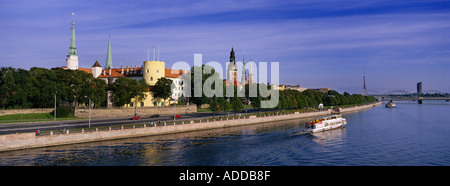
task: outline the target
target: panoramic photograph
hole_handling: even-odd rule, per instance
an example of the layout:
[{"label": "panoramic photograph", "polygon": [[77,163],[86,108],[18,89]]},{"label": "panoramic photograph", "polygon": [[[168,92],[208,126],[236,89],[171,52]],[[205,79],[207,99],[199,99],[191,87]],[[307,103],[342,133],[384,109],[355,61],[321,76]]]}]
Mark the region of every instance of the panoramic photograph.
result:
[{"label": "panoramic photograph", "polygon": [[[222,181],[273,181],[279,173],[270,167],[291,166],[450,166],[450,160],[450,82],[450,1],[440,0],[425,1],[289,0],[209,1],[205,0],[191,1],[135,0],[131,1],[5,0],[0,3],[0,124],[0,166],[126,166],[177,167],[169,176],[178,181],[200,181],[206,183]],[[196,166],[214,167],[206,171],[194,171]]]}]

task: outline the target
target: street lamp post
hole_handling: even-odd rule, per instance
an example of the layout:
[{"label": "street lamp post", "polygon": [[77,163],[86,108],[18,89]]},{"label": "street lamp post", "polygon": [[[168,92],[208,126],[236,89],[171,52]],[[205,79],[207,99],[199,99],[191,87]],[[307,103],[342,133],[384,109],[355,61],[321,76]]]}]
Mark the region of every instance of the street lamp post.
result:
[{"label": "street lamp post", "polygon": [[56,121],[56,97],[57,91],[55,92],[54,103],[54,121]]},{"label": "street lamp post", "polygon": [[87,96],[84,97],[89,99],[89,124],[88,126],[90,129],[91,125],[91,98]]},{"label": "street lamp post", "polygon": [[138,99],[138,95],[136,95],[135,102],[136,103],[135,106],[135,117],[138,115],[137,112]]},{"label": "street lamp post", "polygon": [[91,126],[91,98],[89,98],[89,129]]},{"label": "street lamp post", "polygon": [[176,106],[175,99],[172,98],[169,100],[173,101],[174,107],[173,119],[176,120],[176,116],[175,118],[176,115],[175,114],[175,108]]}]

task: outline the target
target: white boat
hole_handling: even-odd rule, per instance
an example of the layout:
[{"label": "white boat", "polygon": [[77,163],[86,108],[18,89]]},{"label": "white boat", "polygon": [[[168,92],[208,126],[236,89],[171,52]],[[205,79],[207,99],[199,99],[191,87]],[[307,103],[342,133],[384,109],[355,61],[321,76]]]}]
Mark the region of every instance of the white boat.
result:
[{"label": "white boat", "polygon": [[305,124],[306,132],[310,132],[312,133],[325,131],[334,129],[341,128],[346,124],[346,120],[344,117],[343,119],[341,115],[334,115],[330,116],[324,117],[314,120],[313,120]]},{"label": "white boat", "polygon": [[391,99],[390,102],[388,102],[385,106],[385,107],[392,108],[396,107],[396,105]]}]

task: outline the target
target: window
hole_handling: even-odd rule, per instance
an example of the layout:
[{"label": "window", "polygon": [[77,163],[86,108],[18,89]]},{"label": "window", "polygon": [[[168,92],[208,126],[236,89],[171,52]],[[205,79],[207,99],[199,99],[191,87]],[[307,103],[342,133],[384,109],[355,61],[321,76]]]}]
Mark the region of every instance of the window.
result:
[{"label": "window", "polygon": [[153,104],[154,106],[158,106],[158,102],[154,101]]},{"label": "window", "polygon": [[149,69],[147,69],[147,73],[149,73]]},{"label": "window", "polygon": [[130,105],[130,107],[133,107],[133,102],[131,102]]},{"label": "window", "polygon": [[152,78],[151,76],[150,81],[153,81],[153,77]]},{"label": "window", "polygon": [[161,106],[165,106],[165,102],[163,101],[161,101]]},{"label": "window", "polygon": [[141,102],[141,105],[139,106],[144,107],[144,102]]}]

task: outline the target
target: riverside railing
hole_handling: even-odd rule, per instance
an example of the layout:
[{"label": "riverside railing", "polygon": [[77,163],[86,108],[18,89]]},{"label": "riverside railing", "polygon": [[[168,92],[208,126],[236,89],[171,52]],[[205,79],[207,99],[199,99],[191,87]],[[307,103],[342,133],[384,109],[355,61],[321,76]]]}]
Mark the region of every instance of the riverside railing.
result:
[{"label": "riverside railing", "polygon": [[[67,129],[47,131],[41,131],[39,135],[41,136],[52,135],[71,134],[92,132],[111,131],[130,129],[135,129],[151,127],[159,127],[175,125],[194,124],[210,122],[229,120],[243,119],[247,119],[251,116],[256,118],[263,117],[270,117],[275,116],[297,114],[306,113],[323,112],[315,109],[301,109],[299,110],[287,110],[277,111],[261,112],[256,114],[242,115],[240,114],[236,116],[226,116],[211,118],[205,118],[194,120],[184,120],[170,121],[150,122],[136,123],[124,125],[106,126],[102,127],[90,128],[83,128]],[[331,109],[326,109],[325,111],[331,111]]]},{"label": "riverside railing", "polygon": [[83,128],[67,129],[47,131],[41,131],[39,135],[41,136],[54,135],[70,134],[83,133],[93,132],[112,131],[132,129],[136,129],[152,127],[162,127],[174,125],[197,124],[220,121],[234,120],[247,119],[261,117],[268,117],[284,115],[298,114],[302,113],[321,112],[319,111],[305,111],[303,112],[277,112],[263,113],[247,115],[229,116],[218,117],[212,118],[206,118],[194,120],[186,120],[170,121],[150,122],[136,123],[124,125],[108,126],[101,127]]}]

